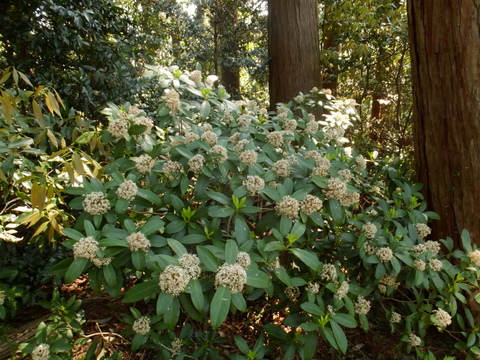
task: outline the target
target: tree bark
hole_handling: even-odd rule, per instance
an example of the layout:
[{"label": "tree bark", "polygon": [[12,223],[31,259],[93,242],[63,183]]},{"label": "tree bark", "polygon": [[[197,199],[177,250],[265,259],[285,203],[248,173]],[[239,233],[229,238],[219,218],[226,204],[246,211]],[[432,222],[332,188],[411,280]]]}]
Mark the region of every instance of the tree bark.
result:
[{"label": "tree bark", "polygon": [[270,107],[274,109],[277,102],[288,102],[300,92],[307,93],[314,87],[321,87],[319,38],[318,31],[318,21],[317,0],[268,0],[268,18],[270,70]]},{"label": "tree bark", "polygon": [[424,194],[430,209],[439,214],[442,219],[432,224],[433,236],[437,238],[452,237],[459,246],[459,233],[465,228],[470,231],[473,241],[480,245],[480,222],[478,218],[480,207],[480,49],[480,0],[408,0],[408,10],[412,65],[412,76],[414,96],[414,138],[418,180],[424,184]]}]

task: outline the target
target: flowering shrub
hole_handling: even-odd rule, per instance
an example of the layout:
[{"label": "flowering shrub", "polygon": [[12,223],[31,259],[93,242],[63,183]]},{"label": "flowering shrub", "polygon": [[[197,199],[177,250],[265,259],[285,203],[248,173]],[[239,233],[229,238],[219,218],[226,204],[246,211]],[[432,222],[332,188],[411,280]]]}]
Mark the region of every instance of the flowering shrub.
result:
[{"label": "flowering shrub", "polygon": [[[216,88],[196,71],[189,74],[174,68],[168,70],[152,68],[148,74],[166,89],[154,115],[127,104],[120,107],[111,104],[103,112],[111,121],[100,133],[108,160],[102,172],[66,192],[78,196],[68,205],[80,213],[74,228],[62,230],[70,238],[63,243],[74,255],[57,266],[55,272],[65,277],[67,284],[86,272],[94,291],[106,290],[111,296],[120,296],[128,278],[137,278],[136,284],[125,293],[123,300],[131,304],[142,300],[152,304],[152,321],[132,306],[133,348],[157,346],[167,359],[172,354],[189,354],[197,358],[219,358],[212,340],[200,340],[207,335],[196,333],[196,344],[209,342],[210,346],[182,347],[192,335],[187,326],[180,330],[179,322],[208,324],[217,330],[231,313],[253,311],[260,304],[280,313],[283,320],[265,314],[260,331],[265,353],[276,347],[290,360],[298,353],[303,359],[312,359],[320,335],[335,349],[345,353],[348,346],[344,328],[369,328],[369,319],[385,322],[398,337],[408,352],[424,343],[427,331],[445,331],[454,335],[457,349],[472,358],[480,354],[479,335],[472,314],[465,304],[478,288],[480,251],[472,248],[467,231],[462,234],[464,249],[453,249],[450,238],[440,242],[427,239],[431,231],[427,223],[437,215],[426,211],[418,186],[405,183],[392,165],[379,166],[346,146],[345,130],[356,115],[354,102],[337,100],[323,90],[315,89],[270,113],[254,102],[231,102],[223,87]],[[245,340],[235,337],[241,353],[252,355]]]}]

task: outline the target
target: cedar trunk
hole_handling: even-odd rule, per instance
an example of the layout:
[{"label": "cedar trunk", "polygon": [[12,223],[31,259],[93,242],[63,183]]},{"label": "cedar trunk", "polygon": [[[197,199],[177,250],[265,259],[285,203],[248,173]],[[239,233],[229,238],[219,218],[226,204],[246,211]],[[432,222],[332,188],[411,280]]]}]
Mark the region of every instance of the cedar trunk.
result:
[{"label": "cedar trunk", "polygon": [[480,203],[480,51],[479,0],[408,0],[408,10],[412,65],[412,76],[414,96],[415,152],[418,180],[425,185],[423,190],[430,209],[438,213],[442,219],[432,224],[434,238],[453,237],[459,246],[459,233],[465,228],[470,231],[473,241],[480,245],[480,223],[479,219]]},{"label": "cedar trunk", "polygon": [[319,38],[318,31],[318,21],[317,0],[268,0],[268,18],[270,70],[270,105],[273,109],[278,102],[289,102],[300,92],[307,93],[314,87],[321,87]]}]

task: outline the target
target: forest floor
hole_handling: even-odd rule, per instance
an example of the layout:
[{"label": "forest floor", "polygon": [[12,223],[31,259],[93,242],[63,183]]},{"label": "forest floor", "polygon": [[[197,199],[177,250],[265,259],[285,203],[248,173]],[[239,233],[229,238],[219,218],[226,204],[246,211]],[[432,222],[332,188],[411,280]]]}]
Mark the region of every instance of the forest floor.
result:
[{"label": "forest floor", "polygon": [[[113,300],[108,294],[100,295],[93,293],[88,286],[88,280],[80,278],[72,284],[66,285],[61,289],[61,295],[67,298],[74,296],[82,301],[81,308],[84,312],[85,322],[82,326],[83,336],[94,341],[98,341],[100,345],[96,350],[100,352],[99,359],[104,355],[109,356],[115,351],[122,353],[122,360],[149,360],[155,358],[156,350],[141,349],[133,354],[130,350],[130,341],[122,334],[126,326],[122,316],[130,315],[129,304],[122,302],[121,297]],[[348,353],[344,355],[333,349],[326,341],[319,339],[316,355],[313,359],[338,360],[370,360],[377,359],[400,360],[421,359],[413,353],[409,355],[403,355],[398,347],[400,340],[400,334],[391,334],[388,329],[377,328],[374,324],[370,324],[371,330],[367,333],[360,329],[345,329],[349,344]],[[0,334],[0,360],[21,359],[19,352],[15,353],[15,344],[28,341],[34,337],[37,325],[42,321],[46,321],[50,314],[47,310],[39,306],[21,308],[16,316],[5,325],[6,333]],[[248,318],[251,314],[237,314],[229,317],[225,323],[217,330],[218,335],[226,338],[225,343],[218,344],[217,349],[223,359],[228,359],[230,355],[235,353],[240,354],[234,342],[234,335],[243,337],[252,347],[258,337],[258,331],[254,325],[255,321]],[[450,354],[452,347],[440,333],[432,335],[429,341],[429,348],[435,355],[438,360]],[[73,359],[78,360],[84,357],[88,349],[89,344],[75,346]],[[266,359],[279,360],[284,358],[279,351],[277,354],[267,354]],[[145,309],[139,309],[148,312],[148,304],[144,304]],[[463,359],[461,355],[454,359]]]}]

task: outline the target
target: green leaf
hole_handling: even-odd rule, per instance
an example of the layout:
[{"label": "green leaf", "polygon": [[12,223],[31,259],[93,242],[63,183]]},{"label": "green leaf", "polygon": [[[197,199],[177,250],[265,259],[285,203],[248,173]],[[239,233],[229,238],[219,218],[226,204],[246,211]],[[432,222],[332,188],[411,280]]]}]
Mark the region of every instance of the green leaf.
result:
[{"label": "green leaf", "polygon": [[167,239],[168,244],[173,251],[174,251],[176,255],[181,256],[188,253],[187,249],[177,240],[169,238],[170,239]]},{"label": "green leaf", "polygon": [[108,285],[112,287],[115,287],[117,280],[115,270],[111,264],[109,264],[102,267],[103,274]]},{"label": "green leaf", "polygon": [[225,248],[225,262],[229,264],[235,264],[238,252],[238,247],[237,243],[233,240],[227,240]]},{"label": "green leaf", "polygon": [[307,322],[300,325],[300,326],[303,330],[308,331],[316,331],[319,327],[319,325],[317,323],[313,322]]},{"label": "green leaf", "polygon": [[469,230],[464,229],[462,232],[461,236],[462,244],[463,248],[467,253],[472,252],[472,248],[470,235],[468,231]]},{"label": "green leaf", "polygon": [[212,206],[208,208],[208,215],[212,217],[217,217],[222,218],[231,216],[235,213],[235,209],[228,207]]},{"label": "green leaf", "polygon": [[304,352],[303,360],[312,360],[314,356],[317,352],[317,342],[318,340],[316,331],[312,331],[302,336],[302,339],[304,344],[303,348]]},{"label": "green leaf", "polygon": [[63,233],[63,234],[70,238],[78,241],[85,237],[85,235],[74,229],[70,228],[65,228],[60,231]]},{"label": "green leaf", "polygon": [[347,339],[344,332],[338,323],[332,319],[329,322],[333,332],[333,334],[338,345],[340,351],[345,354],[348,346]]},{"label": "green leaf", "polygon": [[290,251],[303,262],[311,269],[314,271],[319,271],[321,264],[317,257],[316,253],[307,250],[295,248],[290,249]]},{"label": "green leaf", "polygon": [[271,281],[267,274],[255,267],[251,265],[249,269],[245,272],[247,272],[247,280],[246,284],[253,287],[258,288],[265,289],[270,287]]},{"label": "green leaf", "polygon": [[265,324],[263,327],[266,332],[270,335],[276,338],[284,340],[288,340],[289,338],[288,334],[279,326],[272,324],[268,323],[270,324]]},{"label": "green leaf", "polygon": [[239,292],[237,293],[232,295],[232,301],[235,306],[239,311],[244,312],[247,310],[247,307],[245,299],[243,293]]},{"label": "green leaf", "polygon": [[175,327],[178,321],[180,313],[180,305],[178,297],[173,297],[172,300],[170,307],[164,312],[163,317],[164,315],[164,320],[166,325],[169,330],[173,330]]},{"label": "green leaf", "polygon": [[246,341],[242,338],[238,336],[235,335],[234,338],[236,344],[239,350],[245,355],[247,355],[248,354],[250,350],[248,345]]},{"label": "green leaf", "polygon": [[197,246],[196,249],[197,249],[197,253],[201,261],[201,264],[205,266],[209,271],[215,272],[219,266],[218,261],[214,254],[207,248],[203,246]]},{"label": "green leaf", "polygon": [[213,191],[207,191],[206,194],[209,197],[219,203],[228,206],[232,206],[232,202],[230,198],[227,196],[221,193]]},{"label": "green leaf", "polygon": [[291,280],[287,272],[282,268],[279,268],[275,269],[275,274],[281,282],[288,286],[293,286],[291,282]]},{"label": "green leaf", "polygon": [[135,302],[143,300],[156,294],[160,291],[159,284],[157,280],[149,280],[151,281],[146,281],[135,286],[126,292],[123,299],[123,302]]},{"label": "green leaf", "polygon": [[201,313],[204,309],[204,297],[202,287],[199,280],[195,279],[190,281],[188,287],[188,292],[190,293],[192,301],[196,309],[200,311]]},{"label": "green leaf", "polygon": [[162,201],[160,197],[154,193],[152,191],[140,188],[138,188],[137,191],[137,195],[142,198],[158,206],[162,206],[163,205]]},{"label": "green leaf", "polygon": [[115,211],[117,214],[121,214],[125,213],[129,206],[130,202],[129,200],[118,198],[115,205]]},{"label": "green leaf", "polygon": [[94,226],[90,221],[86,220],[85,219],[84,225],[85,231],[87,236],[95,237],[96,235],[96,230]]},{"label": "green leaf", "polygon": [[330,199],[328,203],[328,207],[330,211],[329,211],[335,224],[338,226],[342,225],[345,221],[345,216],[344,211],[337,199]]},{"label": "green leaf", "polygon": [[85,269],[89,262],[87,259],[78,257],[79,258],[75,258],[71,265],[68,268],[65,277],[65,283],[69,284],[70,283],[77,279],[80,275],[82,275]]},{"label": "green leaf", "polygon": [[161,220],[159,216],[155,216],[151,218],[142,226],[140,230],[144,235],[148,236],[154,233],[163,229],[164,229],[165,222]]},{"label": "green leaf", "polygon": [[146,264],[146,254],[144,251],[138,250],[140,251],[135,251],[131,253],[131,257],[133,265],[134,265],[135,269],[140,270],[140,271],[144,269]]},{"label": "green leaf", "polygon": [[229,288],[221,286],[216,291],[211,303],[210,309],[210,313],[211,325],[213,329],[217,329],[223,322],[226,318],[228,314],[230,306],[231,298],[231,292]]},{"label": "green leaf", "polygon": [[330,344],[331,344],[333,348],[339,350],[339,346],[338,345],[335,337],[333,334],[332,330],[330,330],[330,329],[326,327],[322,329],[322,331],[325,336],[325,337]]},{"label": "green leaf", "polygon": [[167,225],[165,228],[165,233],[172,234],[173,234],[177,233],[181,231],[186,227],[186,223],[182,220],[174,220],[167,224]]},{"label": "green leaf", "polygon": [[211,106],[209,102],[210,101],[204,100],[201,106],[200,113],[200,115],[203,120],[207,120],[206,119],[209,115],[211,110]]},{"label": "green leaf", "polygon": [[343,326],[350,328],[356,328],[357,326],[357,322],[354,317],[348,314],[340,313],[336,313],[336,314],[332,316],[332,320],[336,320],[335,321]]},{"label": "green leaf", "polygon": [[170,294],[163,292],[161,292],[159,296],[158,295],[156,310],[157,315],[160,316],[162,315],[170,309],[173,301],[174,296]]},{"label": "green leaf", "polygon": [[240,245],[250,240],[250,230],[243,216],[239,214],[236,214],[235,219],[235,237],[238,244]]},{"label": "green leaf", "polygon": [[145,335],[135,334],[132,340],[131,347],[132,351],[135,352],[144,344],[145,344],[149,337],[148,333],[147,335]]},{"label": "green leaf", "polygon": [[307,312],[313,315],[322,316],[324,315],[324,313],[320,307],[316,304],[312,302],[306,302],[301,304],[301,308]]},{"label": "green leaf", "polygon": [[290,218],[283,216],[280,219],[280,223],[279,230],[283,237],[287,236],[287,234],[289,234],[292,228],[293,222]]}]

